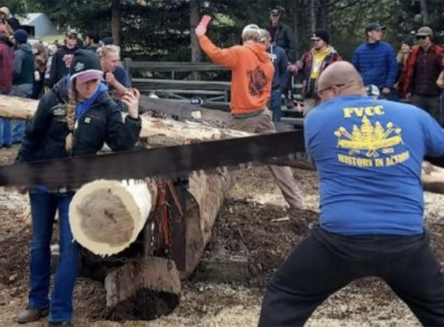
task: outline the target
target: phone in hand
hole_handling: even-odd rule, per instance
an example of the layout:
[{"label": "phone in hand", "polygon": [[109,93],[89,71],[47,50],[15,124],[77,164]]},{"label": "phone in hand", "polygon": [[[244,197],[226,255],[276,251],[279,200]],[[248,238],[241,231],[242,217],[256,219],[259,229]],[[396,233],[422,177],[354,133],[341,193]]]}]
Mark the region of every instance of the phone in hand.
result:
[{"label": "phone in hand", "polygon": [[208,25],[212,19],[212,17],[208,15],[204,15],[201,20],[200,25],[201,23],[206,29]]}]

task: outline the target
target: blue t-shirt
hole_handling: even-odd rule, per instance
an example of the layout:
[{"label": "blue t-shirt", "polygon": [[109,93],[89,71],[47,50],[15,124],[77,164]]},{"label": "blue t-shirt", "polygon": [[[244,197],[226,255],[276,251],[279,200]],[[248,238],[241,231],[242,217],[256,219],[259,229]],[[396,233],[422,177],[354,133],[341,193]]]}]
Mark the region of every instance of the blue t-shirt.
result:
[{"label": "blue t-shirt", "polygon": [[304,122],[305,138],[308,153],[317,169],[320,187],[320,223],[323,228],[331,232],[346,235],[382,234],[389,235],[414,235],[423,233],[423,217],[424,209],[423,190],[421,180],[421,165],[425,155],[436,156],[444,155],[444,131],[429,114],[415,106],[383,100],[378,100],[365,96],[341,96],[323,103],[308,114]]}]

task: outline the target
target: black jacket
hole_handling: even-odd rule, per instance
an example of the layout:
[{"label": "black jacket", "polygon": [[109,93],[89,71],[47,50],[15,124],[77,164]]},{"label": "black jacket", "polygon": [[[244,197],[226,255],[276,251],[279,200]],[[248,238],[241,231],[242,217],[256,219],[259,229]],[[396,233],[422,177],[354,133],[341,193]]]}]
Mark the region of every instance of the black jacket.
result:
[{"label": "black jacket", "polygon": [[[79,122],[73,136],[73,156],[93,155],[103,148],[105,141],[113,151],[131,150],[138,140],[141,129],[141,118],[133,119],[128,116],[123,120],[121,110],[110,97],[108,93],[104,91],[86,111]],[[35,115],[27,127],[16,161],[17,163],[64,158],[71,155],[65,149],[65,139],[68,133],[66,117],[67,92],[65,79],[62,79],[51,92],[46,94],[41,98]]]},{"label": "black jacket", "polygon": [[57,83],[65,76],[68,74],[69,70],[65,63],[63,59],[65,55],[70,55],[74,54],[74,52],[78,50],[78,46],[72,49],[68,49],[67,47],[63,46],[57,50],[52,59],[50,70],[50,76],[48,84],[48,87],[51,88]]},{"label": "black jacket", "polygon": [[292,30],[289,25],[279,23],[278,27],[274,27],[270,25],[268,26],[268,30],[270,33],[272,38],[272,42],[274,42],[285,50],[289,60],[292,63],[296,61],[295,45],[295,41],[294,34]]}]

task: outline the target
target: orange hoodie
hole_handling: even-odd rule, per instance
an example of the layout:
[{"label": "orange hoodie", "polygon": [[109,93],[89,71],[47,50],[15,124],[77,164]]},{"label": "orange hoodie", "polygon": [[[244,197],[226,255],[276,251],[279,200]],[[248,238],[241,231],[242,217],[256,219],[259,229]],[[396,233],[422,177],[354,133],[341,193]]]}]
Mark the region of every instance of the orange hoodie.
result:
[{"label": "orange hoodie", "polygon": [[199,43],[204,52],[216,63],[232,69],[231,100],[231,114],[243,114],[252,113],[265,107],[270,97],[272,81],[274,73],[274,67],[264,45],[257,43],[251,43],[241,46],[235,46],[225,49],[221,49],[215,46],[208,37],[204,35],[199,37]]}]

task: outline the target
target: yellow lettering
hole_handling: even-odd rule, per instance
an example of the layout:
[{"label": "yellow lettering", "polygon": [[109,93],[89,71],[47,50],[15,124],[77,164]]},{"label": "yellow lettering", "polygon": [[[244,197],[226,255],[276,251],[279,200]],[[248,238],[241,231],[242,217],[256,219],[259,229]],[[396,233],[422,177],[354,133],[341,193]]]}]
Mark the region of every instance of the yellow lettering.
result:
[{"label": "yellow lettering", "polygon": [[384,167],[384,160],[382,159],[375,159],[375,166],[378,167]]},{"label": "yellow lettering", "polygon": [[374,108],[376,116],[377,115],[384,115],[385,113],[383,109],[384,109],[383,106],[379,105],[380,106],[375,106]]},{"label": "yellow lettering", "polygon": [[384,115],[384,113],[383,106],[370,106],[368,107],[351,107],[343,108],[344,112],[344,118],[351,118],[352,116],[363,117],[364,115],[369,116],[380,115],[378,116]]},{"label": "yellow lettering", "polygon": [[359,158],[343,155],[339,154],[338,157],[338,161],[345,164],[352,166],[359,167],[373,167],[373,162],[371,159]]},{"label": "yellow lettering", "polygon": [[362,117],[364,112],[364,108],[354,108],[354,112],[356,113],[356,116],[361,117]]},{"label": "yellow lettering", "polygon": [[410,158],[410,154],[409,151],[406,151],[400,154],[391,156],[386,158],[386,165],[387,167],[396,165],[402,163],[406,161]]},{"label": "yellow lettering", "polygon": [[353,108],[343,108],[344,112],[344,117],[347,118],[351,118],[352,116]]}]

